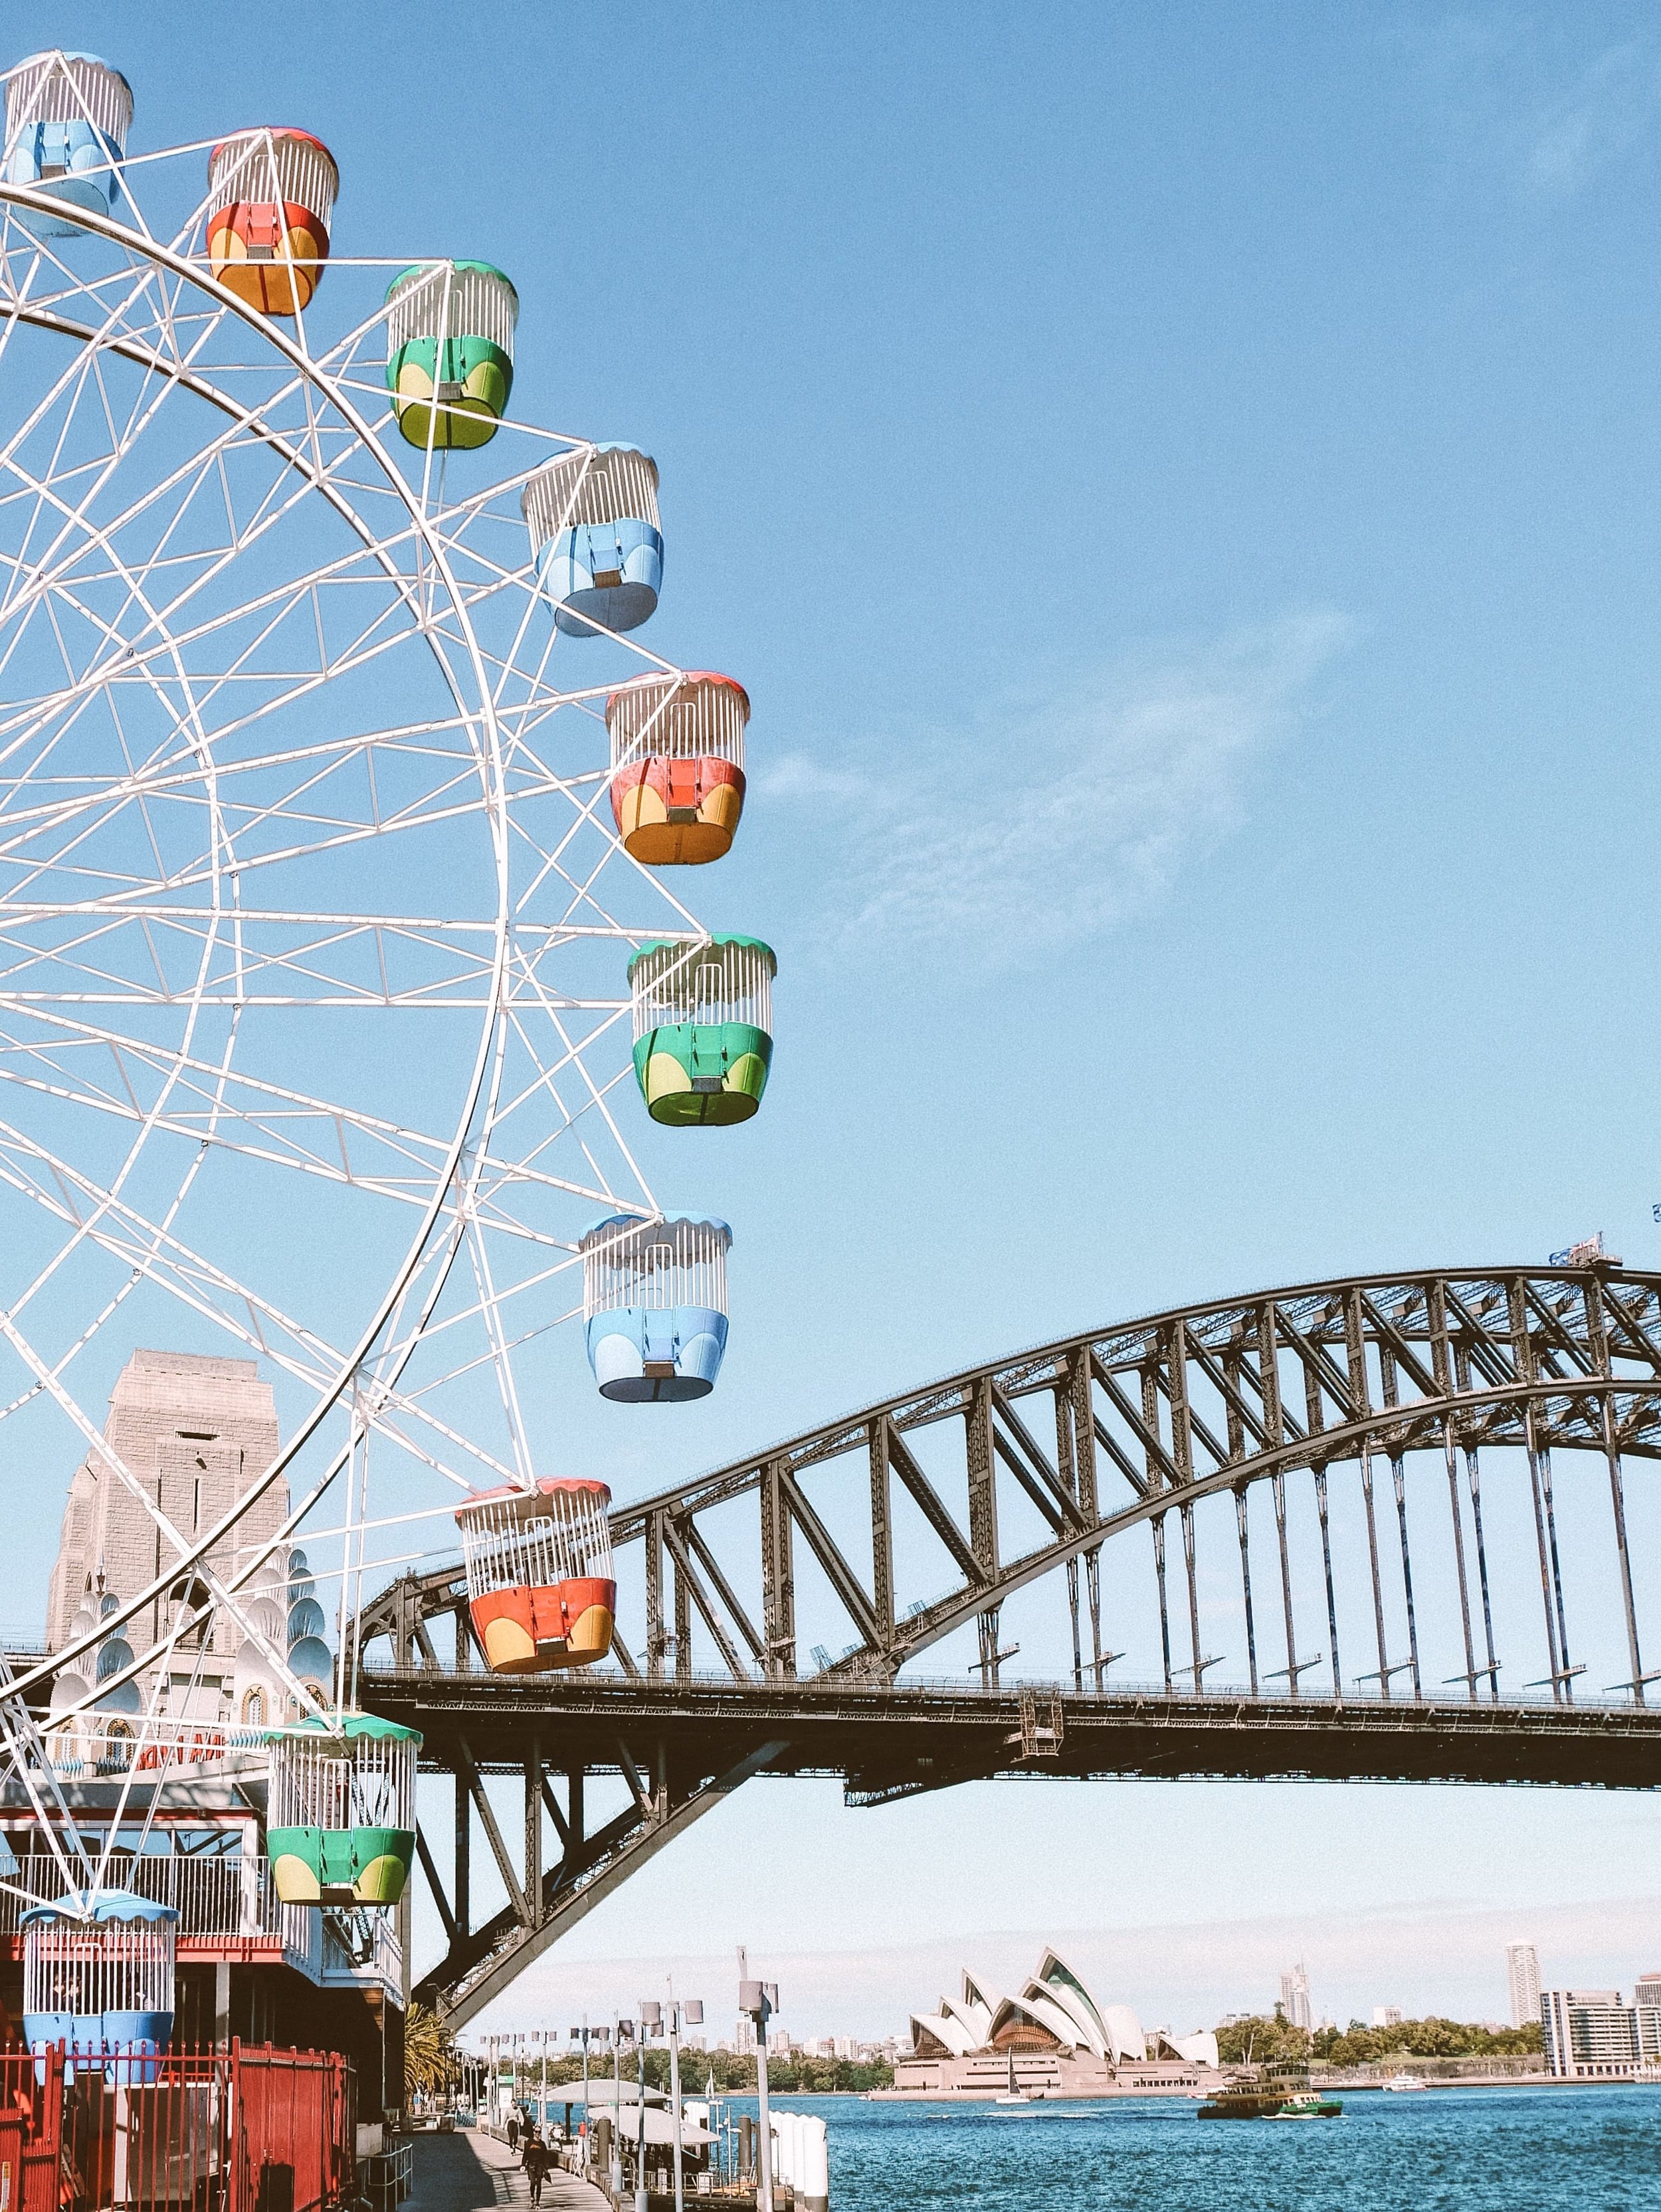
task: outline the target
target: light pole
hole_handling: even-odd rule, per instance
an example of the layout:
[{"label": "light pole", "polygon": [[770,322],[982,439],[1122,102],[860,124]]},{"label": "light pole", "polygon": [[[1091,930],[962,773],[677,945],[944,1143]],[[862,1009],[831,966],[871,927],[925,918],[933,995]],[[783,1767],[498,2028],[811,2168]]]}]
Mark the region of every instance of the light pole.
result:
[{"label": "light pole", "polygon": [[611,2150],[610,2182],[613,2197],[620,2197],[622,2188],[620,2064],[621,2048],[625,2026],[632,2029],[632,2025],[615,2017],[613,2027],[613,2052],[614,2092],[612,2112]]},{"label": "light pole", "polygon": [[672,2117],[673,2187],[675,2212],[684,2212],[683,2144],[683,2119],[679,2068],[681,2025],[702,2026],[704,2011],[700,2000],[675,2001],[670,1983],[669,2024],[671,2062],[671,2102]]},{"label": "light pole", "polygon": [[[758,2212],[774,2212],[770,2124],[767,2070],[767,2025],[778,2008],[778,1985],[743,1978],[739,1988],[739,2009],[748,2014],[756,2024],[758,2103],[757,2148],[759,2175]],[[739,1952],[741,1970],[748,1966],[745,1952]]]},{"label": "light pole", "polygon": [[589,2031],[586,2011],[580,2029],[573,2028],[570,2039],[576,2039],[580,2034],[582,2056],[583,2126],[585,2133],[585,2142],[592,2142],[589,2108]]},{"label": "light pole", "polygon": [[645,2057],[651,2031],[662,2028],[662,2008],[658,2002],[642,1999],[639,2005],[640,2031],[638,2054],[639,2108],[637,2127],[637,2154],[636,2212],[649,2212],[645,2161],[646,2144],[646,2102]]}]

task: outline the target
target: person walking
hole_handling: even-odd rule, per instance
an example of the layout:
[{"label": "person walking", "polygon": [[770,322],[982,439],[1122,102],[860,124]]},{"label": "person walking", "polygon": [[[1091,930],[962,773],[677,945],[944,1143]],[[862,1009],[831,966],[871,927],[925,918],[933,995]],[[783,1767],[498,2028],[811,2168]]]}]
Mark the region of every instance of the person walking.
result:
[{"label": "person walking", "polygon": [[522,2163],[529,2185],[530,2202],[532,2207],[540,2207],[543,2186],[550,2166],[550,2154],[533,2123],[526,2136],[522,2155]]},{"label": "person walking", "polygon": [[518,2147],[520,2134],[520,2118],[516,2109],[510,2109],[507,2123],[506,2132],[507,2141],[510,2152],[515,2150]]}]

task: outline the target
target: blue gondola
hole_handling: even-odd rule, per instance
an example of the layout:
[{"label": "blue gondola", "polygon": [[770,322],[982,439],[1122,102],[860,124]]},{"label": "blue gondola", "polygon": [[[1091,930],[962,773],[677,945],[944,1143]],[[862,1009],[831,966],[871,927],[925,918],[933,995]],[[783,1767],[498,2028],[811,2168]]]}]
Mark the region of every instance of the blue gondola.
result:
[{"label": "blue gondola", "polygon": [[[29,57],[8,74],[4,175],[8,183],[33,187],[55,200],[107,217],[119,193],[119,173],[132,118],[132,94],[125,76],[92,54],[50,51]],[[35,236],[76,237],[81,228],[72,219],[32,209],[18,211],[18,218]]]},{"label": "blue gondola", "polygon": [[74,1896],[35,1906],[24,1913],[24,2039],[37,2058],[62,2043],[79,2071],[99,2072],[114,2087],[154,2082],[173,2027],[177,1911],[127,1891],[106,1889],[87,1899]]},{"label": "blue gondola", "polygon": [[550,462],[530,478],[520,498],[539,587],[552,605],[557,627],[574,637],[630,630],[644,623],[655,610],[661,586],[664,548],[657,500],[659,473],[652,458],[625,444],[576,449]]},{"label": "blue gondola", "polygon": [[714,1388],[727,1339],[726,1260],[732,1233],[725,1221],[678,1214],[651,1219],[621,1213],[606,1216],[591,1226],[579,1243],[584,1262],[584,1310],[588,1358],[602,1396],[619,1402],[677,1402],[703,1397]]}]

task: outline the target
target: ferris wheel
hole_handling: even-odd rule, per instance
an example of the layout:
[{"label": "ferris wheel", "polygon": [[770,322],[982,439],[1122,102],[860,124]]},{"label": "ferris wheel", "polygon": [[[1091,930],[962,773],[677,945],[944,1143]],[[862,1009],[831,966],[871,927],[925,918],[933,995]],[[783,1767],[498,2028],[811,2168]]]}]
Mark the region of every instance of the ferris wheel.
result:
[{"label": "ferris wheel", "polygon": [[[601,1485],[558,1465],[557,1407],[579,1387],[624,1403],[693,1399],[713,1388],[727,1345],[728,1224],[715,1213],[666,1213],[646,1180],[639,1134],[653,1123],[696,1134],[756,1112],[771,1064],[773,953],[758,938],[712,936],[684,901],[691,869],[726,854],[743,815],[748,695],[732,677],[675,665],[644,641],[664,580],[657,465],[642,449],[535,428],[512,414],[519,297],[493,264],[337,252],[335,156],[307,132],[274,125],[153,153],[138,148],[126,79],[96,57],[50,52],[7,72],[0,221],[0,1435],[38,1466],[69,1449],[140,1515],[154,1553],[66,1595],[52,1655],[1,1686],[0,1707],[38,1787],[67,1743],[104,1759],[173,1742],[214,1676],[221,1722],[289,1733],[281,1828],[392,1836],[384,1852],[295,1870],[296,1892],[391,1902],[408,1867],[411,1755],[351,1716],[364,1579],[426,1549],[465,1544],[479,1638],[493,1666],[592,1664],[609,1650],[614,1607]],[[269,1466],[192,1510],[104,1434],[113,1379],[133,1346],[171,1343],[252,1358],[276,1382],[283,1438]],[[359,1819],[320,1808],[317,1744],[352,1766]],[[709,1190],[721,1168],[707,1148],[678,1172]],[[55,1684],[45,1754],[27,1716]]]}]

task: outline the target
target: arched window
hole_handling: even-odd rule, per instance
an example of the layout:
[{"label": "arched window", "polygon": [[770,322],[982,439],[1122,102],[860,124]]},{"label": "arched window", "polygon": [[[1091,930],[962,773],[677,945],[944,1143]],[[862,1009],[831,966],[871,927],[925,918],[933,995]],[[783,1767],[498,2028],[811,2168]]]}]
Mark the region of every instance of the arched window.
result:
[{"label": "arched window", "polygon": [[179,1651],[210,1649],[213,1601],[205,1584],[195,1577],[181,1578],[168,1592],[170,1632],[182,1613],[188,1618],[174,1648]]},{"label": "arched window", "polygon": [[267,1694],[264,1685],[256,1683],[249,1686],[244,1694],[241,1708],[241,1720],[244,1726],[253,1728],[265,1726],[268,1716]]}]

